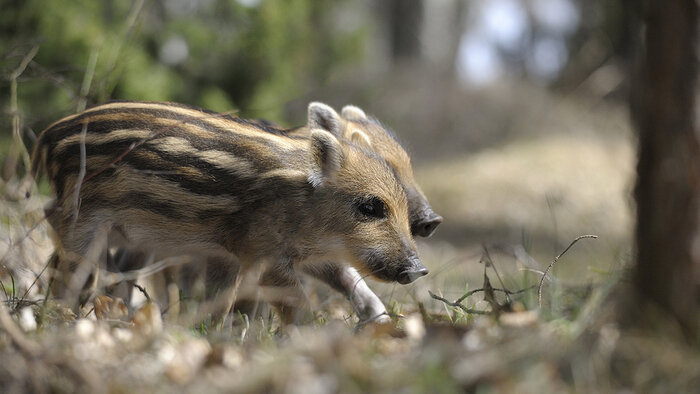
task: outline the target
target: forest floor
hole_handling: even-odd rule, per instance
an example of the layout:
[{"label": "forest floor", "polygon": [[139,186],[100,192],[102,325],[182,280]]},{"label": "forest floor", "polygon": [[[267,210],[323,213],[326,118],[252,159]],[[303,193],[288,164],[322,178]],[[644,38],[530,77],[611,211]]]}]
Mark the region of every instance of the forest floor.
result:
[{"label": "forest floor", "polygon": [[[308,289],[310,311],[303,324],[283,326],[269,310],[254,316],[232,315],[223,326],[192,318],[198,304],[184,301],[180,308],[160,308],[141,297],[127,313],[112,300],[102,298],[86,306],[78,316],[47,298],[44,267],[52,248],[42,210],[46,197],[24,192],[33,187],[15,179],[2,184],[3,201],[0,216],[0,278],[6,301],[0,309],[0,386],[5,393],[42,392],[277,392],[300,393],[358,392],[620,392],[694,392],[700,385],[700,352],[675,339],[676,327],[663,324],[663,314],[659,313],[660,331],[653,335],[617,324],[623,303],[630,253],[634,144],[624,120],[624,110],[617,109],[603,123],[610,127],[594,127],[577,117],[562,126],[560,121],[545,122],[551,129],[500,142],[467,154],[453,153],[417,166],[417,177],[434,207],[446,219],[433,238],[419,241],[422,260],[432,273],[408,286],[367,281],[389,308],[393,324],[359,324],[348,303],[339,295],[310,282]],[[554,113],[587,107],[583,104],[565,100],[550,103]],[[557,259],[575,238],[590,233],[598,237],[581,239]]]}]

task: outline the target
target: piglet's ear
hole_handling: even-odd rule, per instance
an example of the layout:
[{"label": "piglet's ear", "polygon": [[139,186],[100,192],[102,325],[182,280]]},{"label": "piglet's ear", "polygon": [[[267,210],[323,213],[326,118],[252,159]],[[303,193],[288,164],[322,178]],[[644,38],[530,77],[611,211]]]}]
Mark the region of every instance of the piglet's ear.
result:
[{"label": "piglet's ear", "polygon": [[313,102],[309,104],[308,111],[308,119],[307,124],[309,129],[320,129],[329,132],[337,137],[341,137],[341,121],[340,117],[336,111],[328,105],[318,102]]},{"label": "piglet's ear", "polygon": [[372,143],[370,138],[367,134],[362,131],[358,129],[352,129],[349,138],[355,145],[361,146],[367,149],[372,149]]},{"label": "piglet's ear", "polygon": [[339,142],[333,135],[326,131],[318,129],[312,129],[310,139],[311,147],[310,151],[311,155],[311,170],[308,177],[309,182],[315,187],[319,187],[325,182],[335,176],[340,168],[344,159],[342,148]]},{"label": "piglet's ear", "polygon": [[341,109],[341,116],[346,119],[351,120],[366,120],[367,116],[363,110],[358,107],[351,105],[347,105]]}]

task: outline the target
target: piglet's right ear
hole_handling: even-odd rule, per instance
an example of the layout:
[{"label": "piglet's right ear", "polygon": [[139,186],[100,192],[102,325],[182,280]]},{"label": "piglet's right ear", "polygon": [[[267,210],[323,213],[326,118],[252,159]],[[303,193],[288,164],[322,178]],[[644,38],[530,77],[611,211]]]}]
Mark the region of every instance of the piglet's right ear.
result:
[{"label": "piglet's right ear", "polygon": [[309,181],[315,188],[320,186],[326,181],[333,178],[341,166],[344,158],[342,149],[340,143],[333,135],[326,131],[318,129],[312,129],[310,137],[311,169],[308,178]]},{"label": "piglet's right ear", "polygon": [[367,134],[362,131],[358,129],[353,129],[350,134],[349,139],[354,143],[367,149],[372,149],[372,143],[370,138]]},{"label": "piglet's right ear", "polygon": [[367,120],[367,116],[363,110],[358,107],[351,105],[347,105],[341,109],[341,116],[346,119],[351,120]]}]

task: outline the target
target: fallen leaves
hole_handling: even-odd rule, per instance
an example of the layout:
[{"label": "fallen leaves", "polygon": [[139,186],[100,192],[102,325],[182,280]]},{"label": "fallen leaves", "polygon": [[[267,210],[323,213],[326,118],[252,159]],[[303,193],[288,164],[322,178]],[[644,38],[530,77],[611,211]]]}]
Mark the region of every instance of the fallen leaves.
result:
[{"label": "fallen leaves", "polygon": [[114,298],[103,295],[95,296],[94,303],[94,313],[98,320],[110,319],[120,320],[128,315],[128,309],[124,302],[121,298]]},{"label": "fallen leaves", "polygon": [[148,302],[145,305],[135,312],[132,318],[132,322],[134,323],[134,328],[142,334],[146,336],[151,336],[160,333],[163,329],[163,324],[160,309],[156,303]]}]

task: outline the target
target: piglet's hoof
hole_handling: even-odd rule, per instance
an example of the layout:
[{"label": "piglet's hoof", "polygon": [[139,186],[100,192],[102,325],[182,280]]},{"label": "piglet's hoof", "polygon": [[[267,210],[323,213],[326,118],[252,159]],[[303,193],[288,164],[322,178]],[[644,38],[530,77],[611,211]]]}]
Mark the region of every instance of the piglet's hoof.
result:
[{"label": "piglet's hoof", "polygon": [[362,330],[366,327],[370,326],[374,328],[374,329],[382,327],[393,327],[393,323],[387,312],[382,313],[370,316],[359,321],[355,328],[356,331]]},{"label": "piglet's hoof", "polygon": [[384,313],[369,319],[369,322],[380,325],[389,324],[393,324],[391,319],[387,313]]},{"label": "piglet's hoof", "polygon": [[364,335],[368,335],[375,338],[391,337],[396,338],[406,338],[406,332],[396,326],[388,315],[384,314],[370,321],[367,322],[363,325],[358,324],[356,330],[362,330]]}]

